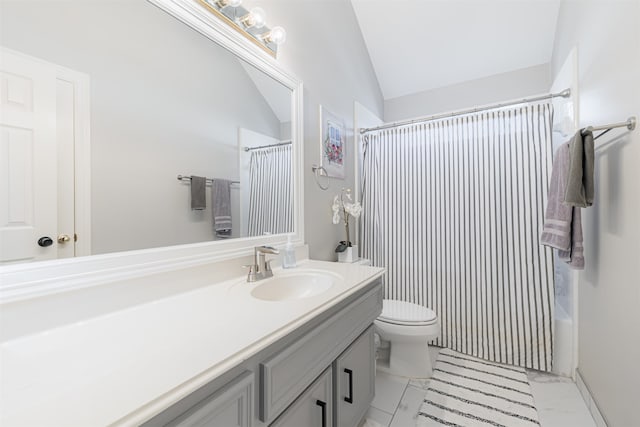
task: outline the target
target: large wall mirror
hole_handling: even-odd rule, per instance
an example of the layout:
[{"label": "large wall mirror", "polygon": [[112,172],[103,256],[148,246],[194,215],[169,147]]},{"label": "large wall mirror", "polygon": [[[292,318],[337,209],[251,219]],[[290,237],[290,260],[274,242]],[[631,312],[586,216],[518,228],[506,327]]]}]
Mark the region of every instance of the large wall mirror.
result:
[{"label": "large wall mirror", "polygon": [[[0,42],[2,50],[2,155],[0,194],[4,208],[0,215],[1,263],[36,261],[208,242],[243,241],[235,249],[252,246],[255,242],[270,241],[270,236],[294,232],[300,213],[295,178],[299,172],[300,149],[297,145],[300,85],[262,52],[243,54],[242,41],[212,42],[219,34],[205,23],[217,20],[194,0],[0,1]],[[172,15],[186,16],[183,22]]]}]

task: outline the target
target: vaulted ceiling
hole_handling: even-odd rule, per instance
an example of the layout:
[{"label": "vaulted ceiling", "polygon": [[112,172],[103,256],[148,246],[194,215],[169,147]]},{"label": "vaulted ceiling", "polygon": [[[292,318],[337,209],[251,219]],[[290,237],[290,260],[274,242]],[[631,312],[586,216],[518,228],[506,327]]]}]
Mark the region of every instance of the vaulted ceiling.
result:
[{"label": "vaulted ceiling", "polygon": [[351,0],[361,30],[384,97],[388,99],[550,62],[553,47],[560,0]]}]

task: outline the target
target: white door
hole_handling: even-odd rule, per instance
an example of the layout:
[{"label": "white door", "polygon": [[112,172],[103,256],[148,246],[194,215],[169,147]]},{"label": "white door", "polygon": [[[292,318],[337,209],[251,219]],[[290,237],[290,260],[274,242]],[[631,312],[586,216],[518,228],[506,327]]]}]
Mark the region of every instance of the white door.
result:
[{"label": "white door", "polygon": [[74,256],[74,199],[73,96],[68,85],[58,79],[56,66],[7,49],[1,48],[0,53],[0,263],[35,261]]},{"label": "white door", "polygon": [[56,81],[56,130],[57,154],[57,258],[63,258],[74,257],[76,252],[75,223],[75,191],[74,187],[75,173],[74,145],[75,141],[75,119],[74,86],[72,82],[66,81],[59,78]]}]

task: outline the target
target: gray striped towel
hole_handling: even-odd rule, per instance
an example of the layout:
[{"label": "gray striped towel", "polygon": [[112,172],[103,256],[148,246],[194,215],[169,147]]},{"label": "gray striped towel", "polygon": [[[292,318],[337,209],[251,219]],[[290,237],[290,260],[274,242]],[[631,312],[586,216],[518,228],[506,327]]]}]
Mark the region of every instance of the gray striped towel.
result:
[{"label": "gray striped towel", "polygon": [[212,210],[214,226],[214,231],[217,238],[221,238],[223,239],[231,237],[232,227],[230,186],[232,181],[221,179],[213,179],[211,190],[212,200]]},{"label": "gray striped towel", "polygon": [[540,237],[541,244],[558,249],[560,259],[564,261],[572,268],[579,269],[584,269],[584,260],[581,215],[580,208],[567,205],[564,200],[570,164],[570,150],[569,143],[563,143],[555,153],[546,209],[543,230]]}]

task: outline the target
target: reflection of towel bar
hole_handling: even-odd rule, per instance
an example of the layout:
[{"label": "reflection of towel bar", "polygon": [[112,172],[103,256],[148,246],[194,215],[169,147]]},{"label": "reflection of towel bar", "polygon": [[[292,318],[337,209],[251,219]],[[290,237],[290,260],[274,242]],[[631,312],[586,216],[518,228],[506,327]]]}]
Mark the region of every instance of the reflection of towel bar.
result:
[{"label": "reflection of towel bar", "polygon": [[[178,180],[183,181],[190,181],[192,177],[188,176],[178,175],[177,178]],[[207,178],[206,179],[206,185],[211,185],[213,181],[213,179]],[[235,184],[240,184],[240,181],[233,181],[230,183]]]}]

